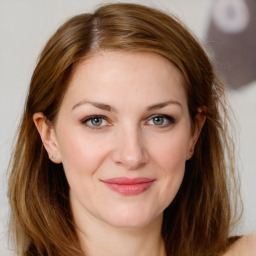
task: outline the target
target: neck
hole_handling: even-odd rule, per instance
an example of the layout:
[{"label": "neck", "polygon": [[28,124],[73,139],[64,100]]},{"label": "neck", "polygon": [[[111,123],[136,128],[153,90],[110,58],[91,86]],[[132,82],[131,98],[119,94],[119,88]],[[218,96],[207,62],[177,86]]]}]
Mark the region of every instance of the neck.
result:
[{"label": "neck", "polygon": [[162,216],[160,216],[152,222],[146,226],[140,227],[134,227],[130,228],[126,227],[114,227],[108,224],[101,221],[95,219],[93,215],[91,218],[86,220],[83,219],[83,222],[77,222],[77,226],[79,227],[78,234],[82,247],[85,252],[87,256],[110,256],[108,255],[117,256],[128,256],[132,255],[141,256],[164,256],[164,245],[161,234]]}]

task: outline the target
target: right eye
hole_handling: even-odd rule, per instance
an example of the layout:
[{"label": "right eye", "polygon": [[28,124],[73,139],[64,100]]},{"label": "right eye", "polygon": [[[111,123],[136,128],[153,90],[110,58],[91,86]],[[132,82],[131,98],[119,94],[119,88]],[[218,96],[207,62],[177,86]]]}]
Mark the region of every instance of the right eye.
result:
[{"label": "right eye", "polygon": [[99,129],[103,127],[108,125],[109,123],[107,121],[105,116],[98,115],[95,115],[87,117],[80,122],[83,124],[84,124],[90,128],[95,129]]}]

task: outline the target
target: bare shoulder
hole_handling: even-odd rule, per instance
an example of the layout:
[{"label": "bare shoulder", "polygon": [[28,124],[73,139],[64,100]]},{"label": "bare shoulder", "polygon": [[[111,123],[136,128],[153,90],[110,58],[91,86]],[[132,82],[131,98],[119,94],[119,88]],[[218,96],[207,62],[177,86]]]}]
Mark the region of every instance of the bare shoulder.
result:
[{"label": "bare shoulder", "polygon": [[242,237],[235,242],[228,250],[223,256],[256,256],[256,234],[251,234]]}]

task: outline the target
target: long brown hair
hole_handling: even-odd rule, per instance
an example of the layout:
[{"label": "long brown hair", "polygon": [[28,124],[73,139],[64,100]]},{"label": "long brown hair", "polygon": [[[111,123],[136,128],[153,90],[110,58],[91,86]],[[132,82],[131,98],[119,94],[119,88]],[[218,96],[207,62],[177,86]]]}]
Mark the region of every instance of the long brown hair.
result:
[{"label": "long brown hair", "polygon": [[[227,130],[227,111],[224,96],[224,87],[215,74],[211,63],[205,52],[195,38],[177,19],[172,16],[151,8],[133,4],[111,4],[100,7],[92,14],[83,14],[73,17],[60,27],[48,42],[42,52],[32,77],[28,96],[17,139],[15,151],[12,158],[8,193],[12,211],[11,222],[19,255],[41,255],[56,256],[85,255],[81,248],[72,215],[69,202],[69,187],[61,164],[57,165],[51,162],[43,146],[39,135],[34,125],[32,116],[36,112],[43,112],[49,121],[54,122],[67,87],[70,76],[76,63],[90,54],[94,54],[102,50],[142,51],[156,53],[168,59],[178,67],[184,76],[186,83],[187,100],[192,124],[194,122],[198,107],[202,107],[206,116],[206,120],[200,136],[196,145],[193,157],[187,162],[184,180],[175,199],[165,211],[162,229],[162,235],[165,242],[166,254],[175,256],[218,255],[227,247],[230,228],[233,219],[230,189],[230,184],[235,184],[235,175],[233,163],[233,145]],[[236,186],[232,186],[232,191],[236,193]]]}]

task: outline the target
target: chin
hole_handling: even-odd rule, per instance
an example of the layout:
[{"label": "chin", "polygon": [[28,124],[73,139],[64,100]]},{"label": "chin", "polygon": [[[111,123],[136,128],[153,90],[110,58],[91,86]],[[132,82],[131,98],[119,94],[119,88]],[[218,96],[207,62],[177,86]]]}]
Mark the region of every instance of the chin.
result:
[{"label": "chin", "polygon": [[162,220],[162,215],[161,213],[157,215],[150,214],[142,210],[134,210],[128,209],[125,211],[119,211],[114,215],[103,216],[106,218],[107,217],[106,221],[109,225],[120,228],[142,228],[147,226],[153,223],[157,220],[163,221]]}]

